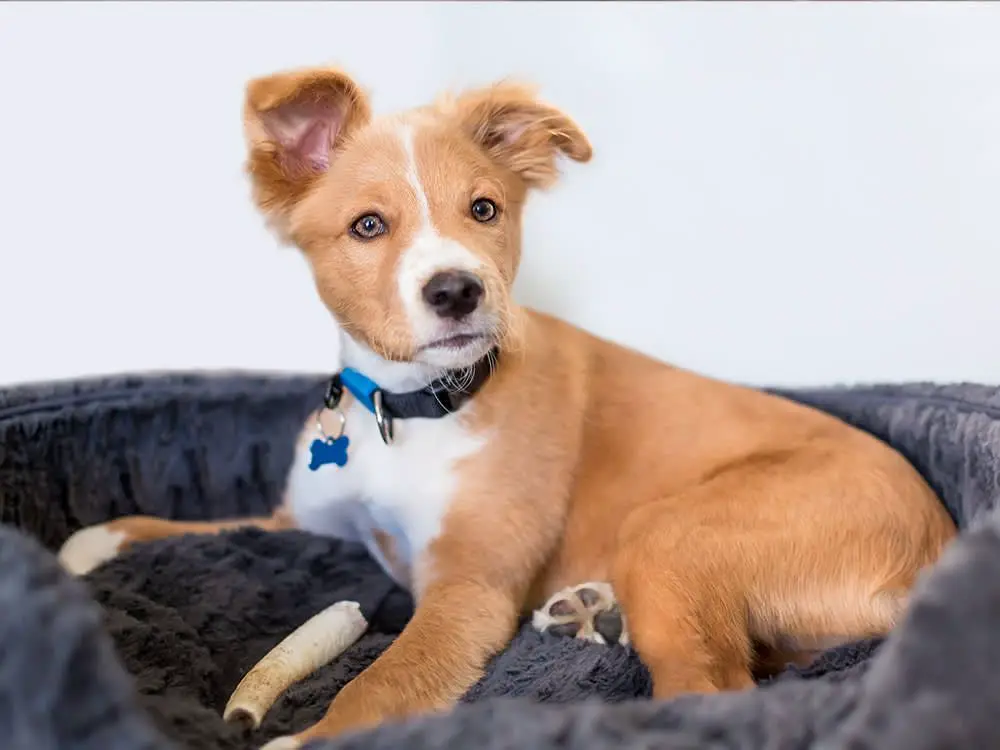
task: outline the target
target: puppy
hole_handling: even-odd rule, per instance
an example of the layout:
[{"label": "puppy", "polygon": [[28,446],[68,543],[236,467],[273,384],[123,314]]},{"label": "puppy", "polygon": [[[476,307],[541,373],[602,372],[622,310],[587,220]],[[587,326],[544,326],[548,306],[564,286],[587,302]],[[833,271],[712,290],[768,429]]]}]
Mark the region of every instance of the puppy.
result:
[{"label": "puppy", "polygon": [[360,85],[338,69],[310,69],[253,80],[246,89],[244,120],[254,201],[280,239],[301,249],[312,268],[318,294],[340,326],[344,368],[302,432],[281,508],[271,517],[199,524],[132,516],[81,531],[69,539],[59,555],[67,568],[81,574],[136,543],[185,533],[212,533],[249,524],[270,530],[294,527],[364,542],[390,575],[413,592],[418,606],[403,634],[370,667],[341,691],[320,723],[272,746],[292,749],[307,741],[451,706],[482,674],[487,661],[509,643],[521,616],[536,609],[535,626],[601,642],[631,642],[651,672],[656,698],[748,688],[760,653],[781,664],[843,641],[885,633],[893,626],[921,569],[934,562],[957,530],[932,490],[900,455],[877,439],[808,407],[687,372],[515,304],[510,293],[522,253],[522,210],[529,192],[555,182],[559,157],[587,163],[592,145],[576,122],[520,85],[502,83],[398,114],[374,117]]}]

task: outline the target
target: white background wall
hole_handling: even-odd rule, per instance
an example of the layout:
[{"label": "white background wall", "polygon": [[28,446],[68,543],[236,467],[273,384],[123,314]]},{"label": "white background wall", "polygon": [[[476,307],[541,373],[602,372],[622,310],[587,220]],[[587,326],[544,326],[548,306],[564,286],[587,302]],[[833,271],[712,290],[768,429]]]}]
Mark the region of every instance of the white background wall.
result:
[{"label": "white background wall", "polygon": [[569,168],[564,184],[532,205],[519,298],[604,334],[694,369],[741,381],[783,383],[919,379],[1000,381],[1000,4],[792,4],[260,3],[0,4],[0,383],[130,370],[177,368],[331,369],[337,359],[330,324],[294,251],[277,247],[250,206],[242,165],[240,106],[245,79],[286,67],[333,62],[345,66],[367,85],[381,111],[420,103],[440,90],[510,75],[528,77],[583,124],[597,147],[593,164]]}]

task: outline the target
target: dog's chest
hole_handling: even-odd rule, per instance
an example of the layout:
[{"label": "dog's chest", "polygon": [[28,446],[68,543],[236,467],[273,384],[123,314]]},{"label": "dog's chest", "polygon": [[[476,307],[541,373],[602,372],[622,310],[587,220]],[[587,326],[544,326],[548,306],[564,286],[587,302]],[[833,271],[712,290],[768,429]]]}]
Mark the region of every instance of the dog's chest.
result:
[{"label": "dog's chest", "polygon": [[380,437],[373,414],[354,401],[346,408],[347,462],[342,466],[327,464],[314,471],[309,468],[311,439],[300,441],[288,483],[287,504],[299,527],[310,532],[362,542],[384,569],[401,584],[410,587],[412,567],[429,543],[439,534],[443,519],[458,490],[458,462],[484,448],[485,439],[471,432],[458,414],[435,419],[398,420],[395,424],[395,441],[387,446]]}]

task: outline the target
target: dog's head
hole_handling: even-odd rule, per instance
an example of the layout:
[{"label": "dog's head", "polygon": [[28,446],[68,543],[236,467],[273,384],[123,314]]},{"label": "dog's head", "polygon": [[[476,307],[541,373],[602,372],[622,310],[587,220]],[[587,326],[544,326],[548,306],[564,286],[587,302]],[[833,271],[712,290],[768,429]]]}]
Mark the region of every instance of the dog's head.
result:
[{"label": "dog's head", "polygon": [[282,239],[301,248],[311,266],[321,298],[347,333],[387,360],[419,363],[441,369],[462,368],[478,360],[495,344],[507,345],[517,329],[509,294],[520,259],[522,206],[528,190],[549,185],[557,178],[557,157],[561,154],[585,163],[593,152],[585,135],[568,116],[538,100],[527,87],[504,83],[444,99],[432,105],[389,116],[373,117],[366,94],[347,74],[331,68],[282,73],[253,81],[247,86],[244,119],[249,151],[248,166],[255,202]]}]

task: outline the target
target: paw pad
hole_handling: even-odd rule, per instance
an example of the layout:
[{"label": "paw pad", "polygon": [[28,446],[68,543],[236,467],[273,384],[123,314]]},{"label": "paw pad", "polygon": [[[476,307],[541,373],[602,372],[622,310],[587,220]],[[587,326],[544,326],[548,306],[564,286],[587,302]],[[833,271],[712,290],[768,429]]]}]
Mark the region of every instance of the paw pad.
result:
[{"label": "paw pad", "polygon": [[612,587],[608,584],[591,582],[565,588],[553,595],[533,616],[533,625],[536,630],[558,636],[573,637],[604,645],[629,643],[624,616],[615,598]]}]

